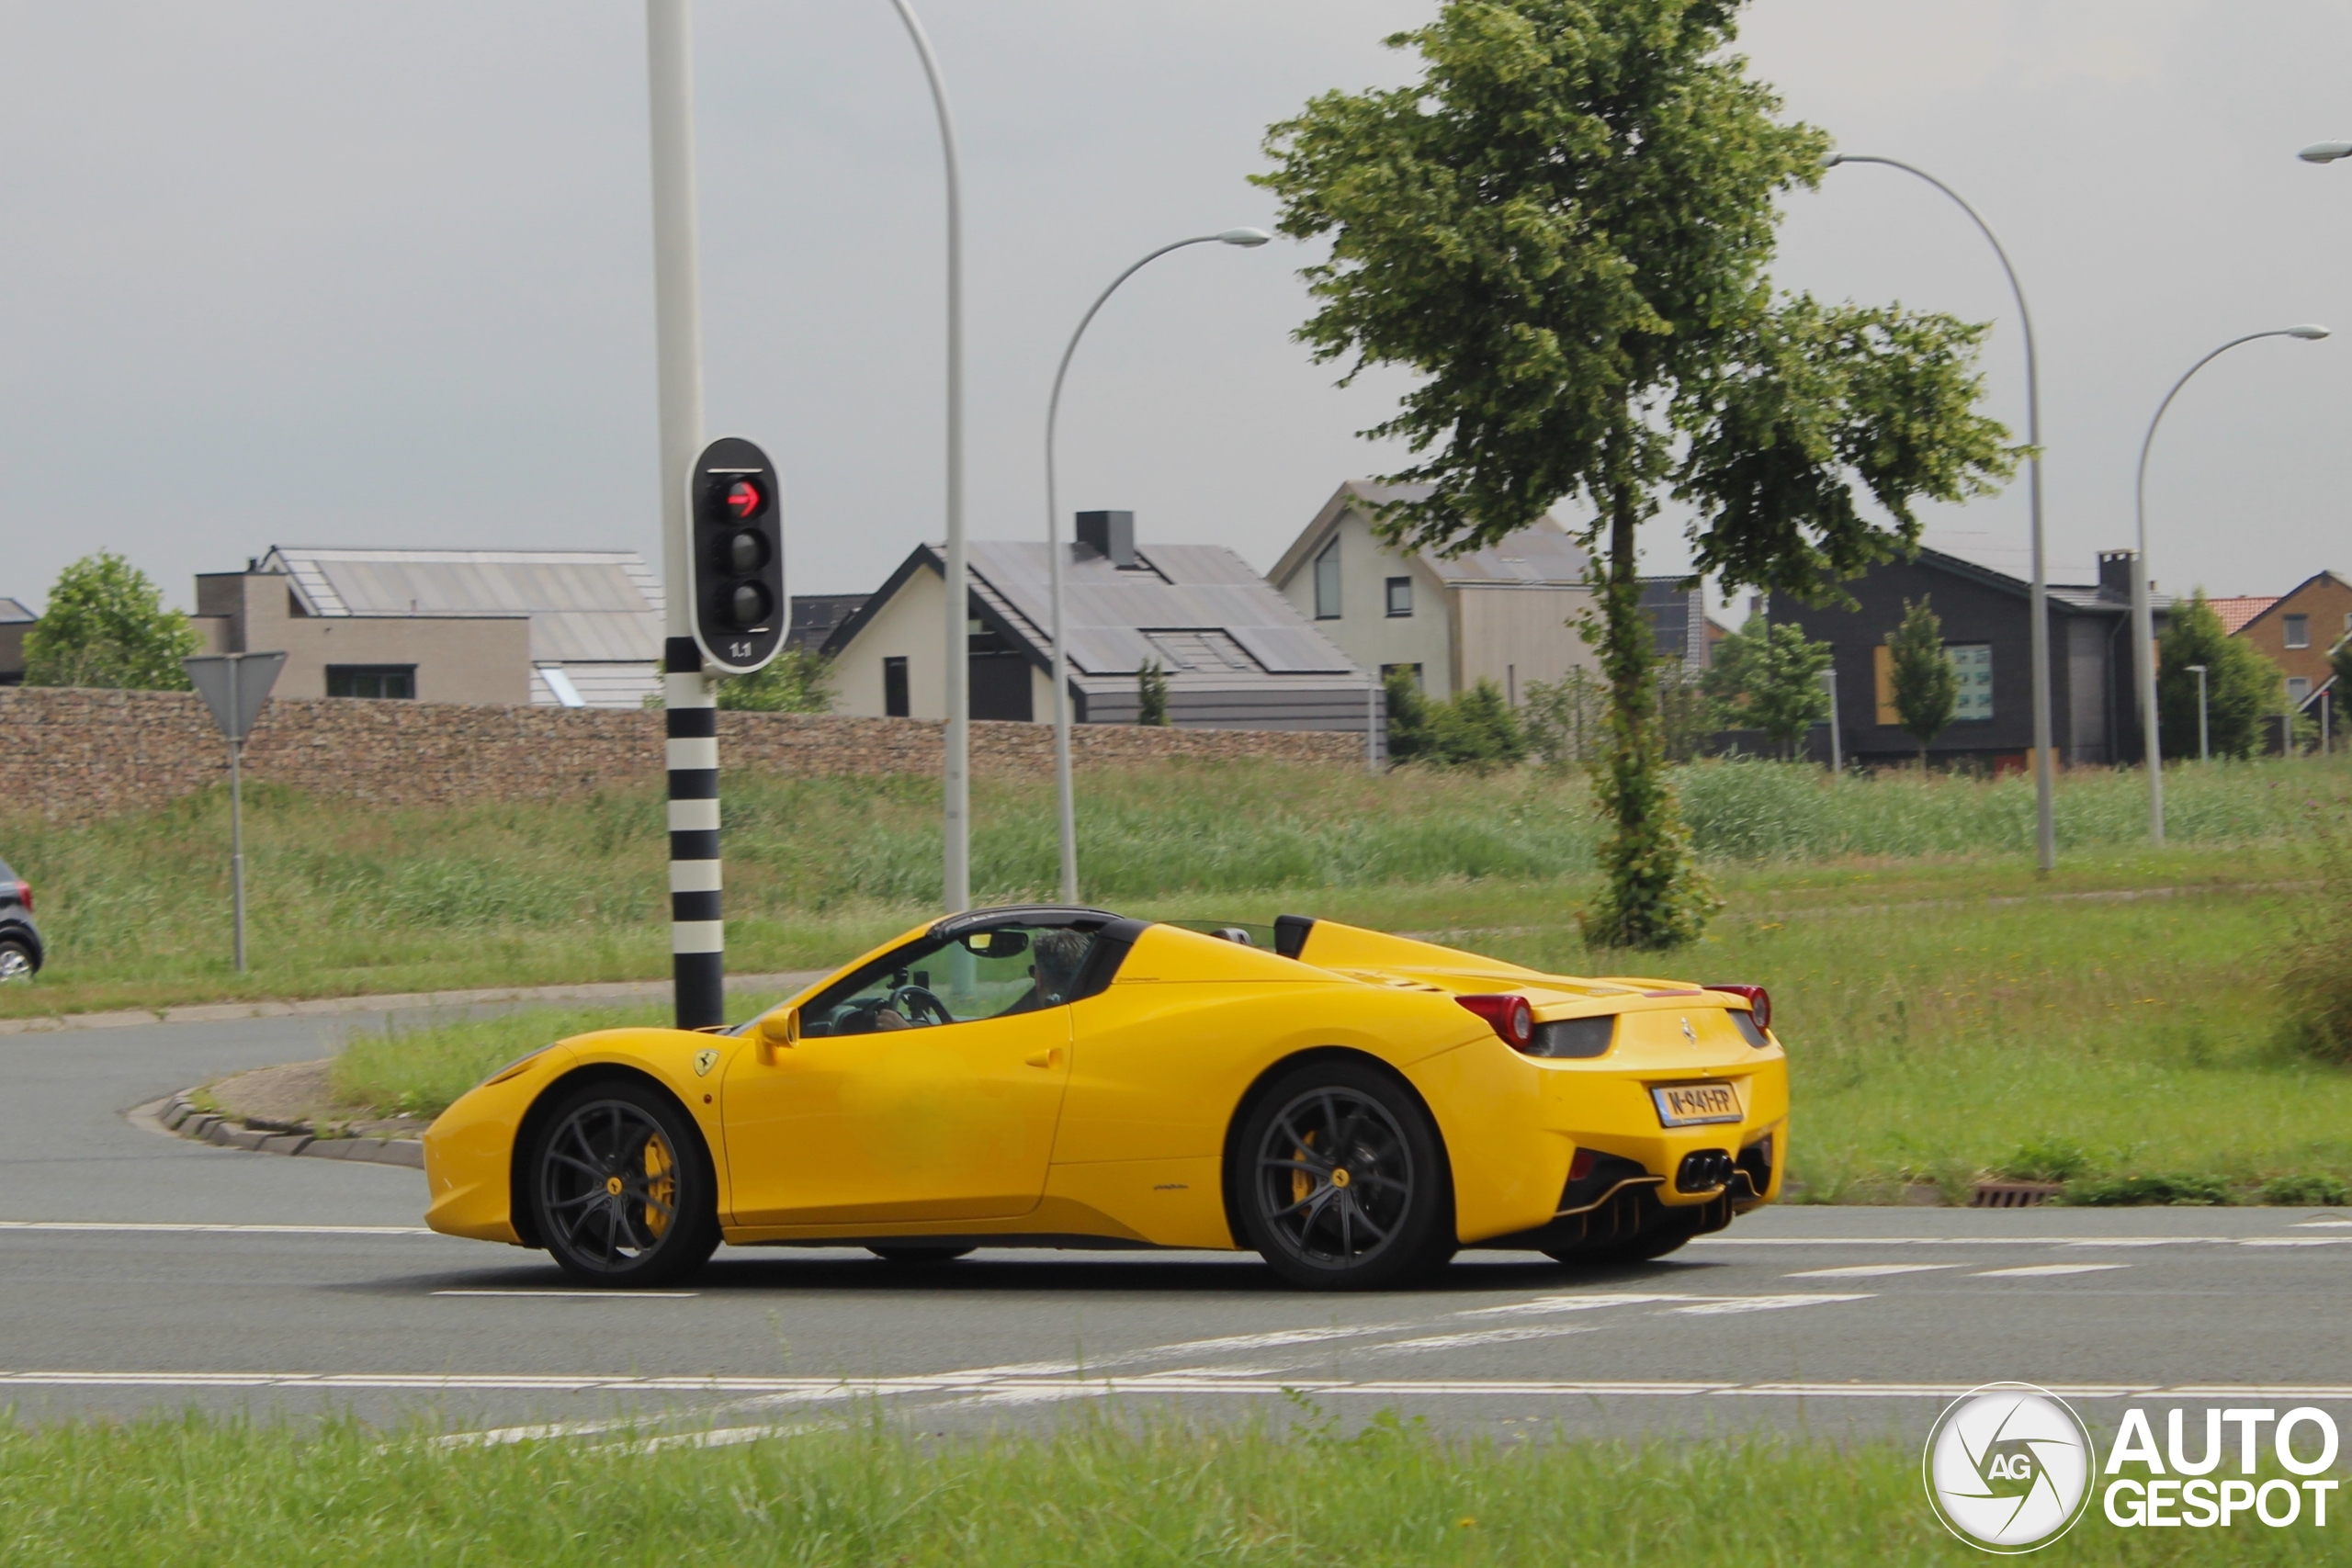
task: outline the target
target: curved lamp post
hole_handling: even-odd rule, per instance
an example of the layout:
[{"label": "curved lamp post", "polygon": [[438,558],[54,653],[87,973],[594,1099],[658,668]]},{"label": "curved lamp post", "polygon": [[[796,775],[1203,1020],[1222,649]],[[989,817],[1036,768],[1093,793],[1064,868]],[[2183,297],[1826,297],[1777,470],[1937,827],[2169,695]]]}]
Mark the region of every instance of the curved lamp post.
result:
[{"label": "curved lamp post", "polygon": [[943,147],[946,198],[946,507],[943,766],[943,902],[948,914],[970,906],[969,850],[968,572],[964,513],[964,397],[961,180],[957,141],[944,78],[928,38],[909,0],[891,0],[919,55],[933,101]]},{"label": "curved lamp post", "polygon": [[1093,301],[1073,332],[1057,367],[1049,400],[1045,446],[1052,653],[1053,713],[1059,852],[1059,891],[1064,902],[1076,903],[1078,895],[1068,666],[1065,634],[1064,562],[1059,546],[1056,445],[1058,406],[1067,372],[1083,334],[1102,307],[1125,282],[1149,263],[1180,248],[1211,243],[1252,248],[1267,244],[1272,236],[1256,228],[1238,228],[1212,234],[1196,236],[1163,245],[1125,268]]},{"label": "curved lamp post", "polygon": [[1824,156],[1825,168],[1846,164],[1874,164],[1894,168],[1918,177],[1946,196],[1972,220],[1991,245],[2010,285],[2019,312],[2025,344],[2028,378],[2031,563],[2030,593],[2032,725],[2035,762],[2038,865],[2044,874],[2054,868],[2055,853],[2052,739],[2052,695],[2044,543],[2037,351],[2030,314],[2017,275],[1998,238],[1977,211],[1947,185],[1911,164],[1889,158],[1833,152]]},{"label": "curved lamp post", "polygon": [[2283,336],[2313,341],[2329,337],[2330,329],[2312,323],[2245,334],[2218,346],[2195,363],[2173,384],[2152,418],[2140,452],[2135,483],[2136,551],[2132,569],[2131,590],[2134,672],[2143,729],[2143,762],[2148,777],[2151,842],[2161,845],[2165,840],[2165,814],[2153,644],[2153,614],[2150,597],[2144,504],[2146,467],[2154,436],[2172,400],[2199,369],[2233,347],[2260,339]]},{"label": "curved lamp post", "polygon": [[2314,164],[2326,164],[2352,155],[2352,141],[2331,141],[2312,144],[2301,150],[2298,155],[2302,161]]}]

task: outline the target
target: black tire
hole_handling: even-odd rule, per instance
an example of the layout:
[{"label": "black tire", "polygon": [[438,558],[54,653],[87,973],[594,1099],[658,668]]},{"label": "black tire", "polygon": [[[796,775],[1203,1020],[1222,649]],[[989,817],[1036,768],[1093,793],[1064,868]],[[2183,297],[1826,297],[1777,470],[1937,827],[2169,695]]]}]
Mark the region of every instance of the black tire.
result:
[{"label": "black tire", "polygon": [[583,1284],[638,1289],[671,1283],[695,1271],[711,1256],[719,1239],[713,1165],[694,1121],[667,1093],[641,1082],[608,1079],[583,1084],[564,1093],[543,1121],[527,1156],[526,1187],[539,1239],[566,1274]]},{"label": "black tire", "polygon": [[876,1245],[867,1249],[884,1261],[893,1264],[922,1266],[944,1264],[964,1257],[977,1249],[971,1247]]},{"label": "black tire", "polygon": [[1268,1085],[1245,1111],[1232,1145],[1227,1193],[1243,1238],[1288,1285],[1314,1290],[1378,1290],[1411,1282],[1441,1268],[1457,1249],[1450,1176],[1444,1149],[1426,1111],[1414,1096],[1386,1073],[1356,1060],[1321,1059],[1302,1064]]},{"label": "black tire", "polygon": [[0,984],[30,980],[37,972],[39,967],[28,946],[14,938],[0,938]]}]

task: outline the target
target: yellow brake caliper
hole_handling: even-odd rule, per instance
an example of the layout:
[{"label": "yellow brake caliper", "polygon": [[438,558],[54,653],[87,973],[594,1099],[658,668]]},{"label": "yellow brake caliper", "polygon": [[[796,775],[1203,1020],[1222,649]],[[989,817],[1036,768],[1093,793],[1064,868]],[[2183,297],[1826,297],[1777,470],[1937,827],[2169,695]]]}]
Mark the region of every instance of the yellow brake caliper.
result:
[{"label": "yellow brake caliper", "polygon": [[[1293,1176],[1293,1203],[1303,1203],[1314,1191],[1314,1181],[1309,1172],[1302,1168],[1295,1168]],[[1307,1158],[1307,1149],[1295,1149],[1292,1158],[1303,1162]],[[1306,1134],[1304,1141],[1311,1149],[1315,1134]]]},{"label": "yellow brake caliper", "polygon": [[644,1218],[647,1230],[657,1238],[663,1235],[671,1212],[674,1209],[676,1186],[673,1159],[664,1139],[657,1136],[648,1139],[644,1154],[648,1197],[667,1207],[657,1207],[654,1201],[645,1206]]}]

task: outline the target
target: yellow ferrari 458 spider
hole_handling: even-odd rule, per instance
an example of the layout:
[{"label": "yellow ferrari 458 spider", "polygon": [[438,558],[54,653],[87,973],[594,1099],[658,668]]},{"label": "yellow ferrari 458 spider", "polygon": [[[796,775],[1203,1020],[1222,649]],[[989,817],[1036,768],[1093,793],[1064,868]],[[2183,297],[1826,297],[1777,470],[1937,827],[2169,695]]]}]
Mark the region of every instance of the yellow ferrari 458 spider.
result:
[{"label": "yellow ferrari 458 spider", "polygon": [[1083,907],[1010,907],[964,913],[910,932],[725,1033],[638,1028],[590,1033],[549,1045],[496,1073],[442,1114],[424,1141],[434,1230],[548,1250],[573,1279],[616,1287],[671,1281],[703,1264],[718,1245],[862,1247],[898,1263],[941,1263],[982,1246],[1255,1249],[1283,1280],[1308,1288],[1381,1288],[1425,1275],[1465,1247],[1532,1249],[1570,1263],[1652,1259],[1777,1195],[1786,1157],[1787,1073],[1761,987],[1551,975],[1415,940],[1290,915],[1269,929],[1138,921]]}]

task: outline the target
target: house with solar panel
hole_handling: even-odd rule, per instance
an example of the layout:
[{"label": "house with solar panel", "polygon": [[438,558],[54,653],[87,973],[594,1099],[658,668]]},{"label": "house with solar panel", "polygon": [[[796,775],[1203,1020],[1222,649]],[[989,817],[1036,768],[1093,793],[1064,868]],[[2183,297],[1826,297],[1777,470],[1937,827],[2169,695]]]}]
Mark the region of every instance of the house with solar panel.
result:
[{"label": "house with solar panel", "polygon": [[[1131,511],[1079,513],[1075,541],[1062,546],[1072,718],[1089,724],[1133,724],[1139,715],[1141,671],[1155,662],[1167,676],[1170,723],[1180,728],[1362,731],[1380,722],[1382,705],[1376,682],[1234,552],[1218,546],[1137,544]],[[830,636],[821,649],[831,660],[837,713],[941,720],[944,716],[944,547],[924,543]],[[1045,722],[1052,718],[1050,557],[1041,542],[970,542],[967,649],[970,713],[975,719]]]},{"label": "house with solar panel", "polygon": [[198,575],[195,624],[210,652],[284,650],[288,656],[274,693],[288,697],[349,697],[520,705],[637,707],[658,691],[662,597],[660,581],[639,552],[623,550],[366,549],[278,547],[248,562],[245,571]]}]

